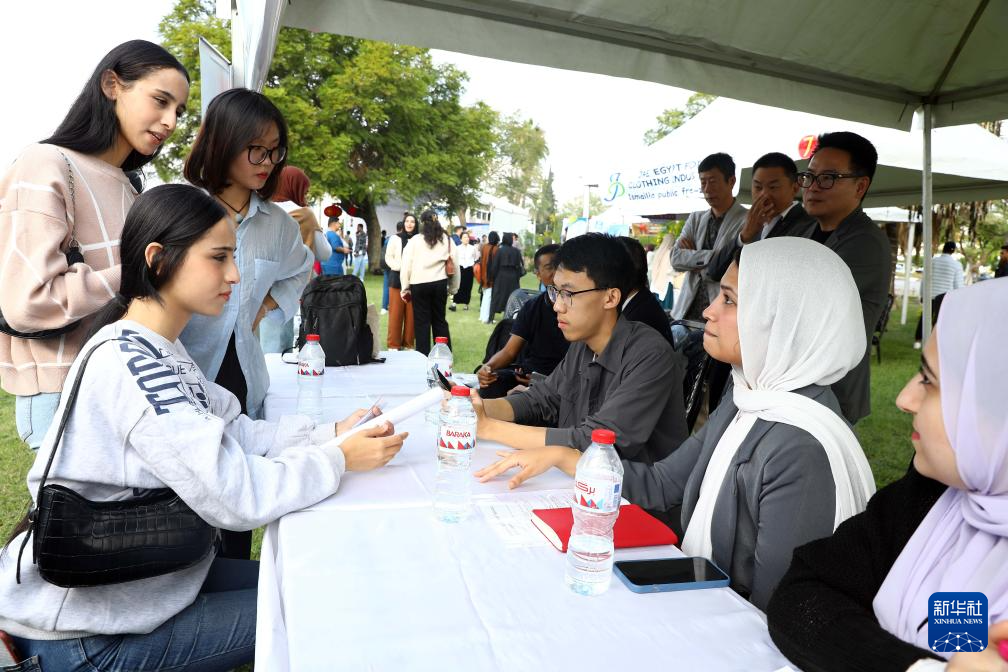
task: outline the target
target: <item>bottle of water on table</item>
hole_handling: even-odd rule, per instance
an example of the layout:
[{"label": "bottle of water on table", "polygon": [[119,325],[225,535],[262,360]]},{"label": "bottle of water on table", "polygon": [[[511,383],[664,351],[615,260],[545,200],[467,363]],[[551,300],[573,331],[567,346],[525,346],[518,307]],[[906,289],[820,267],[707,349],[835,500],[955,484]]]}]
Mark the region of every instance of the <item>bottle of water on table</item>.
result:
[{"label": "bottle of water on table", "polygon": [[578,461],[575,476],[574,499],[572,503],[573,525],[567,551],[566,583],[571,590],[581,595],[599,595],[607,590],[611,580],[614,555],[613,528],[618,517],[624,468],[615,449],[615,433],[607,429],[595,429],[592,433],[592,443]]},{"label": "bottle of water on table", "polygon": [[318,334],[307,334],[304,347],[300,349],[298,356],[298,397],[297,410],[298,414],[307,416],[317,423],[322,421],[322,391],[325,369],[325,354],[319,342],[320,338]]},{"label": "bottle of water on table", "polygon": [[[439,386],[436,377],[430,369],[436,365],[439,371],[448,378],[452,377],[453,365],[453,356],[449,348],[447,337],[436,337],[434,346],[429,353],[427,361],[427,384],[429,389]],[[439,405],[428,406],[425,417],[428,424],[436,424],[441,409]]]},{"label": "bottle of water on table", "polygon": [[470,470],[473,451],[475,447],[477,419],[470,400],[470,389],[464,386],[454,386],[446,409],[441,412],[437,436],[438,464],[434,495],[434,510],[439,519],[445,522],[455,523],[465,518],[471,513],[471,483],[473,479]]}]

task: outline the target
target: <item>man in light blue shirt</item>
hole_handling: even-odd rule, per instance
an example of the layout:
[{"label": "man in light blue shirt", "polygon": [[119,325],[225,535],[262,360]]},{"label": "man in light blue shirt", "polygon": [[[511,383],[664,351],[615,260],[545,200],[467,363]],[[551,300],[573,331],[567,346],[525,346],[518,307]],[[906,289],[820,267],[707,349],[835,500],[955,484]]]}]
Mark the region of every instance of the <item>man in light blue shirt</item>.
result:
[{"label": "man in light blue shirt", "polygon": [[322,275],[330,276],[343,275],[346,257],[350,250],[346,245],[340,235],[339,230],[341,222],[338,218],[330,218],[328,225],[330,230],[326,233],[326,237],[332,249],[332,254],[329,259],[321,263]]},{"label": "man in light blue shirt", "polygon": [[[951,256],[956,251],[956,244],[952,241],[948,241],[943,245],[942,253],[933,257],[931,269],[931,285],[930,298],[932,302],[932,327],[936,323],[941,304],[946,293],[964,286],[964,273],[960,262]],[[923,314],[918,322],[916,329],[914,348],[920,350],[923,330]]]}]

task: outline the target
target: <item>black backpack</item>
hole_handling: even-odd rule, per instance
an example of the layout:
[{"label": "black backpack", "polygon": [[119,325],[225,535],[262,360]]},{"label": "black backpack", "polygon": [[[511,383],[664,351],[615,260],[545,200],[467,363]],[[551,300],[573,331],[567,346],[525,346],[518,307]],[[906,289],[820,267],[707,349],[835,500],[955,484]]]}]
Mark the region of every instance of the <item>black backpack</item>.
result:
[{"label": "black backpack", "polygon": [[326,354],[326,366],[339,366],[365,364],[375,361],[371,356],[374,337],[367,323],[367,300],[365,288],[360,279],[351,275],[336,276],[317,276],[306,286],[301,298],[301,322],[298,339],[298,346],[303,348],[307,334],[316,333],[320,336],[320,344]]}]

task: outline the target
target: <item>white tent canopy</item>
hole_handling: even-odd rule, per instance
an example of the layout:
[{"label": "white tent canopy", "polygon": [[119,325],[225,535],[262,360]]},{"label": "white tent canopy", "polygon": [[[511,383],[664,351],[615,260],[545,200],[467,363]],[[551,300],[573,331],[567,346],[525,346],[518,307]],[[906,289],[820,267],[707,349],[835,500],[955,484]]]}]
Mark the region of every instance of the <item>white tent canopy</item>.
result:
[{"label": "white tent canopy", "polygon": [[721,0],[716,4],[699,0],[544,0],[520,2],[512,0],[291,0],[282,21],[284,25],[455,51],[499,59],[646,80],[761,103],[909,130],[913,111],[927,102],[934,106],[936,126],[953,125],[1008,116],[1008,44],[1004,39],[1008,18],[1008,2],[981,0],[860,0],[796,3],[791,0]]},{"label": "white tent canopy", "polygon": [[[914,133],[728,99],[720,97],[694,117],[627,163],[627,169],[611,171],[600,183],[606,186],[605,203],[647,214],[684,213],[708,208],[699,190],[697,165],[705,156],[716,151],[728,152],[736,161],[738,185],[743,202],[748,202],[752,164],[762,155],[774,151],[785,153],[805,167],[811,140],[825,131],[853,131],[871,140],[879,152],[879,167],[865,201],[866,206],[908,205],[921,203],[922,148],[919,137]],[[933,190],[935,203],[981,200],[1008,196],[1008,143],[976,124],[936,129],[933,134]]]},{"label": "white tent canopy", "polygon": [[[922,110],[924,155],[922,181],[925,248],[931,244],[931,128],[1008,117],[1008,2],[984,0],[857,0],[796,3],[791,0],[721,0],[715,5],[706,0],[526,0],[227,0],[217,0],[222,13],[249,14],[261,2],[263,17],[241,18],[232,24],[241,56],[235,58],[235,81],[255,81],[268,68],[276,38],[275,17],[284,25],[461,52],[481,56],[657,82],[749,101],[908,130],[915,110]],[[930,303],[924,302],[924,329],[930,330]],[[925,255],[925,291],[929,291],[930,257]],[[258,38],[246,28],[251,25],[263,26]]]}]

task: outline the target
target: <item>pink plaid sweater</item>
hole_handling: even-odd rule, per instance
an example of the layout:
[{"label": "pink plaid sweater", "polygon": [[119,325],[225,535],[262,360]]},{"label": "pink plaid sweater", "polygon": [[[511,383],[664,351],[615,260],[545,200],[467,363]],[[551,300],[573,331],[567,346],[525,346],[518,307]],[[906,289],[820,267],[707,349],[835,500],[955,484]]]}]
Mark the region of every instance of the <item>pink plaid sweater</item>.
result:
[{"label": "pink plaid sweater", "polygon": [[[51,145],[39,144],[28,147],[0,178],[0,310],[13,329],[28,332],[58,327],[93,314],[114,296],[120,283],[119,249],[120,237],[126,214],[137,195],[121,169],[94,157]],[[80,327],[63,336],[46,340],[17,339],[0,333],[0,385],[6,392],[21,395],[60,391],[68,371],[81,346],[90,323],[86,318]],[[65,255],[73,222],[85,262],[68,267]],[[68,166],[61,153],[71,162],[76,195],[71,201],[68,180]]]}]

